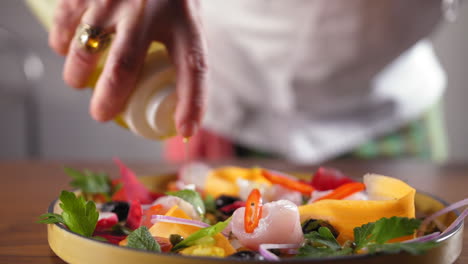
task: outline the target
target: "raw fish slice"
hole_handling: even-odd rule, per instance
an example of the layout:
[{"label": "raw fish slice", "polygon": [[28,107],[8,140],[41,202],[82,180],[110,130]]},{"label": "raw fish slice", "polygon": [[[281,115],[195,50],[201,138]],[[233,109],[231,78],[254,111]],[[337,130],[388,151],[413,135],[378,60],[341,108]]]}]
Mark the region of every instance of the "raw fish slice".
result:
[{"label": "raw fish slice", "polygon": [[232,217],[231,227],[233,233],[243,246],[247,247],[253,250],[258,250],[259,244],[300,244],[303,240],[303,235],[300,222],[299,211],[296,205],[290,201],[284,200],[280,200],[271,203],[267,203],[263,206],[262,217],[260,220],[259,224],[253,233],[246,233],[244,229],[244,221],[245,207],[240,208],[235,211]]}]

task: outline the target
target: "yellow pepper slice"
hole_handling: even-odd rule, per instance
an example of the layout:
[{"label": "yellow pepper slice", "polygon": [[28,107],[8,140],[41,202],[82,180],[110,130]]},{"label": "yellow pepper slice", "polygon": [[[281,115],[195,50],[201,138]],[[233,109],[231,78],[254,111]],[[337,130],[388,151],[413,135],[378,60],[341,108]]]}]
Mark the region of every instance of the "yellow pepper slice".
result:
[{"label": "yellow pepper slice", "polygon": [[225,195],[238,196],[239,194],[239,188],[237,184],[237,180],[240,179],[251,181],[259,184],[263,184],[270,187],[271,183],[262,175],[262,170],[256,168],[250,169],[238,167],[224,167],[212,171],[207,178],[204,189],[206,194],[210,194],[214,197],[217,197],[223,194]]},{"label": "yellow pepper slice", "polygon": [[[162,222],[158,222],[151,227],[149,231],[153,236],[160,237],[168,238],[172,234],[178,234],[185,238],[192,234],[201,228],[193,226],[188,225],[169,223]],[[221,234],[218,234],[212,237],[215,239],[215,244],[212,246],[222,249],[224,253],[224,257],[235,253],[235,250],[225,236]],[[165,215],[175,217],[187,219],[191,219],[187,214],[176,205],[169,210]],[[216,252],[218,253],[221,251],[217,250]]]},{"label": "yellow pepper slice", "polygon": [[415,189],[400,180],[385,176],[373,174],[364,175],[364,181],[370,200],[323,200],[299,207],[300,216],[302,221],[312,218],[326,220],[340,233],[338,241],[343,242],[354,238],[353,230],[354,228],[370,222],[374,222],[384,217],[390,217],[395,216],[413,218],[415,217],[415,207],[414,203]]}]

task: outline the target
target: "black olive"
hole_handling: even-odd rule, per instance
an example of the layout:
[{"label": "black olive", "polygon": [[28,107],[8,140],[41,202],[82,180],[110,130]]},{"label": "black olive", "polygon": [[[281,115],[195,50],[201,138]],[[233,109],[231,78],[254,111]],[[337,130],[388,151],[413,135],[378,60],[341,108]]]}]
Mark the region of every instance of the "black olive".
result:
[{"label": "black olive", "polygon": [[245,260],[264,260],[264,257],[257,252],[251,251],[249,251],[245,250],[247,251],[239,251],[227,257],[230,258],[235,258]]},{"label": "black olive", "polygon": [[129,208],[130,207],[128,203],[123,201],[114,201],[110,202],[104,203],[101,209],[102,212],[112,212],[116,214],[117,214],[118,218],[119,221],[123,221],[127,219]]},{"label": "black olive", "polygon": [[185,239],[180,235],[178,234],[171,234],[169,238],[170,243],[174,246],[178,244],[179,243]]},{"label": "black olive", "polygon": [[217,209],[219,209],[227,205],[229,205],[237,201],[240,201],[240,198],[232,196],[224,195],[220,195],[215,201],[216,210]]},{"label": "black olive", "polygon": [[302,228],[303,234],[307,234],[312,232],[315,231],[319,231],[317,230],[321,227],[327,227],[331,232],[336,239],[340,233],[327,221],[314,219],[310,219],[305,221],[302,224]]}]

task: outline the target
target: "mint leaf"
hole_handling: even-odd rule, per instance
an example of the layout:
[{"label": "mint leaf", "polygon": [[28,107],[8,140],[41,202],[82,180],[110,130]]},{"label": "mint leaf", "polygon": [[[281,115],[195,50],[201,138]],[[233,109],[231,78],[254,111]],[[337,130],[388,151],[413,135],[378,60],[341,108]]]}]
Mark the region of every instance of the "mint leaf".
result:
[{"label": "mint leaf", "polygon": [[369,245],[368,249],[370,254],[384,252],[382,253],[395,254],[401,252],[406,252],[413,255],[418,255],[423,254],[429,250],[439,245],[436,241],[431,241],[427,242],[407,243],[399,243],[377,244]]},{"label": "mint leaf", "polygon": [[172,248],[172,251],[176,251],[193,245],[197,244],[198,241],[207,237],[211,237],[223,231],[228,225],[231,219],[232,218],[228,218],[226,221],[220,222],[214,225],[209,227],[203,228],[193,233],[189,236],[177,244]]},{"label": "mint leaf", "polygon": [[160,245],[157,242],[153,237],[146,226],[142,226],[140,227],[134,231],[127,237],[128,241],[127,247],[138,249],[144,249],[142,250],[152,251],[160,253],[161,251]]},{"label": "mint leaf", "polygon": [[37,221],[38,223],[51,224],[60,223],[64,223],[64,221],[61,215],[54,213],[48,213],[44,214],[39,217],[41,219]]},{"label": "mint leaf", "polygon": [[193,205],[197,213],[202,217],[205,213],[205,206],[203,201],[199,193],[193,190],[192,190],[184,189],[186,190],[182,190],[173,192],[168,192],[165,194],[178,197],[184,200]]},{"label": "mint leaf", "polygon": [[374,229],[375,223],[369,223],[361,226],[362,227],[357,227],[353,229],[355,242],[356,246],[356,251],[362,248],[370,242],[370,236],[372,233]]},{"label": "mint leaf", "polygon": [[421,224],[421,220],[413,218],[399,217],[393,217],[389,218],[383,218],[377,221],[372,231],[371,238],[373,240],[378,244],[383,244],[389,240],[409,235],[412,235],[415,231]]},{"label": "mint leaf", "polygon": [[81,171],[71,168],[65,167],[64,170],[66,174],[74,179],[70,182],[70,186],[81,189],[84,193],[95,194],[99,193],[104,194],[109,196],[111,192],[111,183],[110,179],[108,175],[104,173],[95,173],[88,170]]},{"label": "mint leaf", "polygon": [[97,223],[99,215],[94,202],[90,201],[85,201],[83,197],[77,198],[73,192],[62,191],[60,198],[60,206],[63,210],[61,215],[66,226],[72,231],[79,234],[87,237],[91,237],[93,233]]}]

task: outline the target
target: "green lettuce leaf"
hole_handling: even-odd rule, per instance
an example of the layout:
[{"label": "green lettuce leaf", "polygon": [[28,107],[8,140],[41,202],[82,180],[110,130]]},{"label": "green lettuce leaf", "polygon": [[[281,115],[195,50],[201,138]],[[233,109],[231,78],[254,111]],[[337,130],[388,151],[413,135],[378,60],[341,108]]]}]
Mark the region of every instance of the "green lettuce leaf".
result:
[{"label": "green lettuce leaf", "polygon": [[168,192],[165,194],[178,197],[184,200],[193,205],[197,213],[201,216],[202,216],[206,213],[205,205],[199,193],[193,190],[192,190],[184,189],[186,190],[182,190],[173,192]]}]

